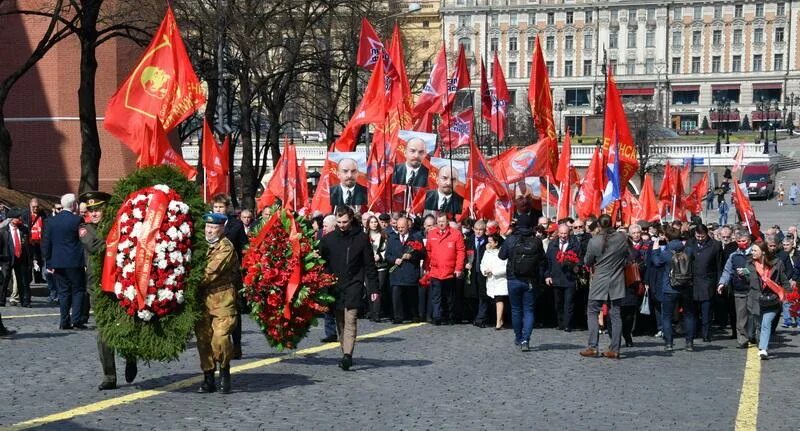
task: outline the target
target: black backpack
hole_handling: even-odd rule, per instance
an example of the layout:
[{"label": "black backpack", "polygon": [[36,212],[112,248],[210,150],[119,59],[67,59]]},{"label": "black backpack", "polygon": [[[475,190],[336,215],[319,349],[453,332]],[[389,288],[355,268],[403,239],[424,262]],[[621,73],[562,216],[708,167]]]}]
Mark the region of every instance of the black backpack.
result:
[{"label": "black backpack", "polygon": [[691,258],[683,251],[676,251],[673,254],[671,261],[671,266],[669,276],[670,285],[675,289],[680,290],[689,286],[691,286],[693,279]]},{"label": "black backpack", "polygon": [[510,259],[510,266],[511,274],[518,278],[525,279],[534,279],[538,274],[538,268],[540,264],[539,252],[537,250],[536,238],[532,235],[519,236],[519,238],[512,248]]}]

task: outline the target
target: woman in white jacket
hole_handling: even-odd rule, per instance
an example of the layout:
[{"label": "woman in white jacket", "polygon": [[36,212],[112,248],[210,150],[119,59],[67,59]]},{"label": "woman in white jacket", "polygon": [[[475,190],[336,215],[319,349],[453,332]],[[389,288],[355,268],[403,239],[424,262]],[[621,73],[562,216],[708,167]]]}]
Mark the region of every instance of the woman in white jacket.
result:
[{"label": "woman in white jacket", "polygon": [[483,275],[487,277],[486,287],[487,295],[495,300],[496,308],[496,330],[503,329],[504,301],[508,295],[508,291],[506,275],[506,260],[499,259],[499,249],[503,242],[503,238],[498,234],[488,236],[487,241],[486,250],[481,262],[480,269]]}]

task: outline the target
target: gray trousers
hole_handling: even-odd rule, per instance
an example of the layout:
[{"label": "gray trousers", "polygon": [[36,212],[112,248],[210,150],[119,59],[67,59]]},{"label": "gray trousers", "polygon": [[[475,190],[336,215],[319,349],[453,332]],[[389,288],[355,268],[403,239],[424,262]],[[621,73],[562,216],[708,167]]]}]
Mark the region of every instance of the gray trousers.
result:
[{"label": "gray trousers", "polygon": [[[622,330],[621,307],[622,299],[609,301],[609,311],[611,322],[611,342],[608,351],[619,352],[620,348]],[[598,316],[602,309],[602,306],[605,301],[589,300],[587,306],[587,323],[589,335],[589,339],[588,346],[598,350],[599,336],[599,329]]]},{"label": "gray trousers", "polygon": [[[98,333],[97,342],[98,353],[104,375],[103,382],[106,383],[116,383],[117,382],[115,358],[115,351],[103,341],[101,336]],[[126,362],[136,362],[136,358],[126,358]]]},{"label": "gray trousers", "polygon": [[755,329],[751,311],[748,305],[749,299],[747,295],[741,296],[735,294],[734,299],[736,315],[736,326],[737,342],[740,344],[745,344],[751,339],[755,337]]}]

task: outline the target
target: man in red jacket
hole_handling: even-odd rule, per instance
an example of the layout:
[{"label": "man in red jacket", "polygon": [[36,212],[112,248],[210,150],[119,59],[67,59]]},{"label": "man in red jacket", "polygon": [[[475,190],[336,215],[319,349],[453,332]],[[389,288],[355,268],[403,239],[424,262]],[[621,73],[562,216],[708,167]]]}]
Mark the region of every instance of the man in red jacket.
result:
[{"label": "man in red jacket", "polygon": [[462,276],[465,260],[465,246],[462,233],[458,230],[449,226],[447,214],[443,213],[437,217],[437,226],[427,233],[426,249],[428,257],[428,269],[431,280],[430,284],[433,319],[435,325],[450,324],[453,318],[453,292],[455,288],[456,280]]}]

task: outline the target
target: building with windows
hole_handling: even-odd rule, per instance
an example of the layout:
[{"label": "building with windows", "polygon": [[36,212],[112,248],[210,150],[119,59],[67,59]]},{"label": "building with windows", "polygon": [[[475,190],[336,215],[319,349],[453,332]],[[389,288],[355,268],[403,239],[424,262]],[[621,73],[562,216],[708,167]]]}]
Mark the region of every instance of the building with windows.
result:
[{"label": "building with windows", "polygon": [[[513,98],[512,104],[525,104],[534,39],[540,36],[555,101],[563,101],[564,109],[557,114],[556,124],[580,134],[591,134],[587,127],[593,114],[602,110],[604,86],[604,59],[613,71],[625,103],[632,109],[645,105],[656,111],[659,122],[666,127],[683,130],[701,127],[705,118],[710,127],[739,128],[746,115],[750,125],[757,126],[765,120],[777,125],[796,115],[795,95],[800,95],[800,46],[797,35],[800,24],[800,1],[708,0],[704,1],[556,0],[444,0],[441,10],[448,52],[455,52],[459,44],[464,45],[477,59],[484,58],[489,69],[495,52],[502,63]],[[727,102],[731,108],[720,113],[719,102]],[[477,77],[479,68],[472,68]]]}]

